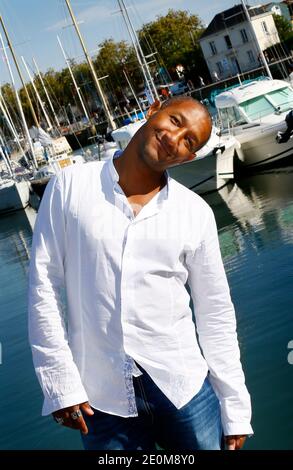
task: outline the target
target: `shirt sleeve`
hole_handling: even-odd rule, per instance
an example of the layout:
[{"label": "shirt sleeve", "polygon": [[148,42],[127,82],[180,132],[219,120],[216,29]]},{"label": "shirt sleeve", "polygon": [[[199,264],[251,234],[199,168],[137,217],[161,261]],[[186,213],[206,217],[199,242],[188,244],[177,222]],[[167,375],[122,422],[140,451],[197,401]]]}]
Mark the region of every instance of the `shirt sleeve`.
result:
[{"label": "shirt sleeve", "polygon": [[65,220],[63,206],[61,184],[58,177],[52,177],[46,188],[39,210],[34,231],[30,265],[28,301],[29,327],[29,336],[36,373],[44,394],[44,402],[42,414],[47,415],[56,410],[88,401],[87,395],[81,381],[80,375],[69,347],[62,298],[64,289],[65,237]]},{"label": "shirt sleeve", "polygon": [[245,434],[249,435],[253,433],[250,423],[251,417],[251,410],[250,397],[245,384],[244,374],[242,369],[236,329],[235,311],[231,300],[229,288],[221,256],[216,224],[213,212],[209,207],[200,246],[195,252],[188,264],[189,276],[189,284],[195,309],[196,326],[200,345],[210,372],[210,381],[220,401],[223,430],[225,435],[236,435]]}]

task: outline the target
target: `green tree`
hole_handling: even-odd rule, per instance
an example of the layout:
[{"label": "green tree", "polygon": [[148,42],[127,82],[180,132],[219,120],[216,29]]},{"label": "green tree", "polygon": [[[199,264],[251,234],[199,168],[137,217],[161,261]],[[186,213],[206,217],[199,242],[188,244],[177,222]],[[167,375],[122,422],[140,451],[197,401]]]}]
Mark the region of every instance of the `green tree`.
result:
[{"label": "green tree", "polygon": [[274,14],[273,15],[273,16],[275,23],[280,39],[281,43],[287,40],[291,37],[293,37],[293,33],[291,24],[287,19],[282,16]]},{"label": "green tree", "polygon": [[95,61],[95,65],[100,76],[109,75],[101,84],[111,97],[112,101],[116,101],[124,98],[125,94],[131,94],[123,71],[125,71],[133,87],[137,91],[139,87],[143,85],[142,74],[139,68],[136,56],[132,46],[131,46],[125,41],[115,42],[112,38],[104,41],[98,45],[100,49]]},{"label": "green tree", "polygon": [[[10,115],[15,125],[16,125],[17,129],[21,129],[20,128],[17,106],[15,95],[15,93],[12,87],[9,83],[5,83],[1,88],[1,92],[3,99],[3,100]],[[5,124],[5,129],[8,130],[8,134],[10,135],[10,131],[8,126],[3,116],[1,114],[1,123]]]},{"label": "green tree", "polygon": [[157,51],[161,57],[164,64],[174,77],[174,71],[177,64],[182,64],[186,70],[195,72],[205,70],[206,66],[204,61],[202,55],[198,40],[204,30],[203,26],[200,19],[197,15],[188,13],[187,11],[170,9],[166,16],[158,16],[156,20],[148,23],[143,26],[139,33],[139,37],[146,54],[150,52],[148,47]]}]

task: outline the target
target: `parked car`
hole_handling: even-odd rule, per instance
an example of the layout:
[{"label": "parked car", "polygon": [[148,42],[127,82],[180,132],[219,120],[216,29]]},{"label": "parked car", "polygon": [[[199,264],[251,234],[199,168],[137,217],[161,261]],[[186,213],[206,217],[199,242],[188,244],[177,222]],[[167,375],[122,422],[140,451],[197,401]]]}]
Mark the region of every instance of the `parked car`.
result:
[{"label": "parked car", "polygon": [[188,92],[189,90],[188,86],[183,82],[175,82],[174,84],[169,87],[169,89],[173,96],[182,94]]}]

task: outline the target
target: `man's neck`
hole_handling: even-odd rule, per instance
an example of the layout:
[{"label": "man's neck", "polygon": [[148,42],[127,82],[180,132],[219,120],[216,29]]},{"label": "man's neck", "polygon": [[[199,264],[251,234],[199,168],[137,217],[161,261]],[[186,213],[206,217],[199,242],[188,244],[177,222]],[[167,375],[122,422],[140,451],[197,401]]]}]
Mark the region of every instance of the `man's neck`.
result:
[{"label": "man's neck", "polygon": [[153,195],[165,186],[166,182],[166,178],[164,172],[159,173],[151,170],[134,152],[127,148],[120,157],[114,160],[114,165],[119,176],[119,184],[127,197],[139,195],[146,196],[150,194]]}]

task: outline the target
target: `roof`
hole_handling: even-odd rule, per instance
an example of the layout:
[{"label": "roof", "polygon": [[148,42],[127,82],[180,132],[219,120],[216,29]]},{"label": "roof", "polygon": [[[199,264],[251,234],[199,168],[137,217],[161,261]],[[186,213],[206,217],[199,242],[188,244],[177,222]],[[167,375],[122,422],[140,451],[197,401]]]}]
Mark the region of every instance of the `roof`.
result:
[{"label": "roof", "polygon": [[[202,35],[200,39],[226,29],[239,23],[247,21],[246,15],[244,10],[242,4],[240,4],[233,7],[217,14],[210,23]],[[251,18],[253,17],[267,12],[266,8],[262,6],[256,7],[248,7],[249,14]]]},{"label": "roof", "polygon": [[215,99],[215,103],[217,108],[225,108],[234,106],[258,96],[260,96],[275,90],[289,86],[288,82],[280,80],[271,80],[266,80],[256,81],[240,86],[236,87],[228,91],[219,94]]}]

